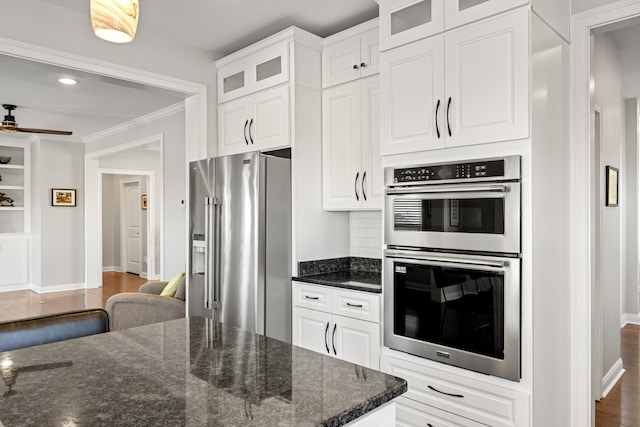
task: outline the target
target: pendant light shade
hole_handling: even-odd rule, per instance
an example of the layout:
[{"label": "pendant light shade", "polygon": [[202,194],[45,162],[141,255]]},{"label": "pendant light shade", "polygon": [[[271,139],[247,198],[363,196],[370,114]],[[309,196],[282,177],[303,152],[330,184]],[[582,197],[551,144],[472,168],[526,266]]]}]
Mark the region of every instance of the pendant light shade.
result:
[{"label": "pendant light shade", "polygon": [[94,33],[99,37],[105,40],[116,43],[127,43],[132,41],[135,36],[138,22],[139,7],[138,0],[91,0],[90,6],[92,26]]}]

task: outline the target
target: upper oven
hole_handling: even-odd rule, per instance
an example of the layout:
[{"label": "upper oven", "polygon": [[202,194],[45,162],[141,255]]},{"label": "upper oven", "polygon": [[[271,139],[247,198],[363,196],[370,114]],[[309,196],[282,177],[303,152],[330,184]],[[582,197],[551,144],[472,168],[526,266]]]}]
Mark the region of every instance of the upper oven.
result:
[{"label": "upper oven", "polygon": [[487,160],[394,168],[385,168],[386,203],[385,208],[385,244],[389,247],[416,247],[455,251],[473,251],[491,253],[520,253],[520,191],[520,155]]}]

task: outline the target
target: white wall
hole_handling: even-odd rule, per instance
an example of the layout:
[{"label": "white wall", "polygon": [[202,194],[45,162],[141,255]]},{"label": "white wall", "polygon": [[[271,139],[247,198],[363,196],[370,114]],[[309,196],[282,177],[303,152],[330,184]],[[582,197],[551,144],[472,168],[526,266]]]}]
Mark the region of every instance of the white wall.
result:
[{"label": "white wall", "polygon": [[[32,191],[33,201],[32,222],[34,226],[32,281],[35,289],[44,292],[65,288],[80,287],[84,282],[84,170],[83,163],[84,145],[42,139],[34,144],[33,155]],[[76,207],[51,207],[51,188],[76,189]]]},{"label": "white wall", "polygon": [[[570,426],[571,392],[571,338],[570,317],[571,311],[569,271],[570,252],[568,151],[569,131],[569,92],[569,46],[538,18],[532,15],[532,114],[531,171],[523,158],[523,332],[528,310],[532,312],[533,345],[531,349],[533,382],[533,426]],[[531,296],[527,295],[526,278],[528,274],[532,275]],[[531,235],[531,258],[527,255],[526,238]],[[531,177],[531,199],[527,194],[527,177]],[[523,346],[523,362],[530,356]],[[529,210],[531,214],[530,230],[527,219]]]},{"label": "white wall", "polygon": [[[160,169],[154,163],[162,156],[162,179],[155,179],[158,185],[162,182],[162,187],[158,187],[156,193],[162,198],[160,202],[149,199],[150,210],[157,206],[160,210],[156,216],[156,225],[160,228],[160,220],[164,221],[162,232],[164,244],[164,254],[160,253],[161,240],[156,240],[156,269],[160,272],[160,264],[164,267],[163,279],[172,277],[186,270],[186,211],[180,204],[180,200],[186,200],[186,180],[187,172],[184,146],[185,130],[184,113],[180,112],[175,114],[99,140],[87,145],[86,150],[90,153],[152,137],[163,134],[163,153],[150,151],[145,154],[134,155],[130,153],[110,156],[100,160],[100,168],[136,170],[157,170],[156,178],[160,177]],[[157,234],[161,230],[155,230]]]},{"label": "white wall", "polygon": [[601,178],[600,194],[601,218],[601,258],[599,262],[601,282],[600,284],[603,308],[603,322],[602,326],[603,348],[602,373],[606,374],[620,358],[620,340],[621,266],[621,211],[625,205],[625,199],[620,198],[620,207],[605,207],[605,165],[611,165],[625,172],[621,166],[622,145],[624,140],[624,102],[622,98],[620,56],[619,52],[606,34],[595,35],[594,60],[592,68],[595,84],[594,100],[601,108],[602,127],[601,160],[599,171]]},{"label": "white wall", "polygon": [[354,211],[349,213],[350,256],[355,257],[371,258],[382,259],[382,211]]},{"label": "white wall", "polygon": [[[114,197],[114,181],[115,175],[106,174],[102,176],[102,265],[104,270],[111,270],[120,271],[120,263],[114,256],[114,243],[116,232],[114,226],[115,215],[114,214],[114,205],[116,202],[116,197]],[[117,203],[119,208],[119,198],[117,198]]]},{"label": "white wall", "polygon": [[81,10],[46,0],[21,0],[2,12],[3,23],[0,27],[0,38],[4,38],[82,56],[103,63],[116,64],[127,67],[207,85],[207,139],[211,155],[215,152],[217,113],[216,74],[214,58],[209,52],[182,44],[171,39],[171,31],[161,34],[145,31],[144,17],[141,21],[134,41],[128,44],[116,44],[107,42],[96,37],[91,30],[89,8],[89,1],[83,2],[86,6]]},{"label": "white wall", "polygon": [[622,196],[624,200],[625,228],[623,235],[625,239],[623,248],[625,265],[623,278],[622,313],[624,317],[637,321],[640,311],[638,289],[638,269],[639,265],[638,252],[638,131],[639,102],[637,98],[625,100],[625,142],[624,155],[625,161],[622,176],[624,180],[624,191]]}]

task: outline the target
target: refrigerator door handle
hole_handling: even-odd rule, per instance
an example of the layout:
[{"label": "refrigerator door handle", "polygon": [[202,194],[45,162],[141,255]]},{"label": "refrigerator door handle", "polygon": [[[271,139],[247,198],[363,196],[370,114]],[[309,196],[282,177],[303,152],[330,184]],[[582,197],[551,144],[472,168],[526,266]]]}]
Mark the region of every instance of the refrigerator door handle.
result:
[{"label": "refrigerator door handle", "polygon": [[220,199],[216,197],[217,198],[213,198],[214,217],[214,254],[213,258],[214,262],[214,275],[213,298],[213,308],[218,310],[220,302],[221,267],[221,203]]},{"label": "refrigerator door handle", "polygon": [[212,279],[212,271],[211,264],[213,252],[213,244],[211,236],[211,229],[212,197],[206,197],[205,202],[205,236],[206,242],[204,270],[205,274],[204,289],[204,308],[211,308],[210,299],[211,299]]}]

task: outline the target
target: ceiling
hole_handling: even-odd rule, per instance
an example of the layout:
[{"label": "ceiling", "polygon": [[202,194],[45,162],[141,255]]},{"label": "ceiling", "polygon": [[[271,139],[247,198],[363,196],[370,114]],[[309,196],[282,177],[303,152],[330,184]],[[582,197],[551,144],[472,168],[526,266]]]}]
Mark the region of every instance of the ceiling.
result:
[{"label": "ceiling", "polygon": [[[50,139],[82,143],[85,137],[182,101],[184,94],[78,71],[13,57],[0,55],[0,103],[16,104],[19,108],[12,113],[21,127],[74,131],[72,136],[46,136]],[[177,41],[211,52],[212,60],[228,54],[288,27],[294,25],[324,37],[378,16],[378,4],[373,0],[185,0],[181,2],[170,0],[140,0],[140,18],[138,34],[170,36]],[[76,14],[85,14],[89,23],[89,0],[39,0],[57,6]],[[74,86],[63,86],[57,82],[58,77],[71,76],[79,82]]]}]

